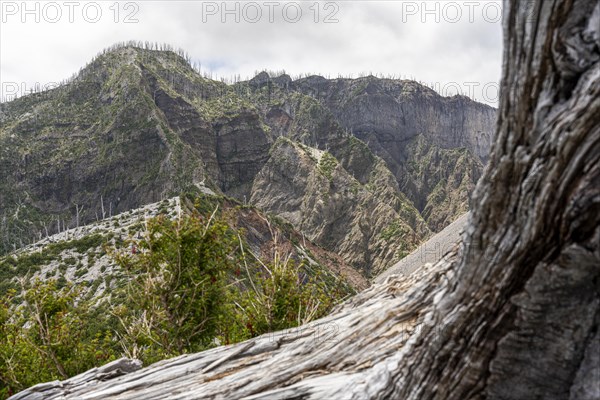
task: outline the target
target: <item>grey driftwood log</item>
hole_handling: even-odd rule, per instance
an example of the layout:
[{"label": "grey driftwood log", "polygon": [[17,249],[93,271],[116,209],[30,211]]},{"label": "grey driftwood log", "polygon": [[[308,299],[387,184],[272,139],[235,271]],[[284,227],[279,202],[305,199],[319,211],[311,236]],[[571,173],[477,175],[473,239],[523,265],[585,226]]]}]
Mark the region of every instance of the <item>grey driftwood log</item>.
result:
[{"label": "grey driftwood log", "polygon": [[327,317],[294,331],[263,336],[246,342],[169,360],[123,375],[137,366],[133,361],[121,360],[108,371],[97,369],[67,381],[41,384],[13,397],[17,399],[57,398],[64,399],[350,399],[600,399],[600,2],[593,0],[542,0],[522,2],[533,8],[521,7],[517,0],[504,0],[504,60],[497,134],[489,164],[474,193],[472,212],[460,246],[434,265],[427,264],[410,276],[394,276],[354,297]]}]

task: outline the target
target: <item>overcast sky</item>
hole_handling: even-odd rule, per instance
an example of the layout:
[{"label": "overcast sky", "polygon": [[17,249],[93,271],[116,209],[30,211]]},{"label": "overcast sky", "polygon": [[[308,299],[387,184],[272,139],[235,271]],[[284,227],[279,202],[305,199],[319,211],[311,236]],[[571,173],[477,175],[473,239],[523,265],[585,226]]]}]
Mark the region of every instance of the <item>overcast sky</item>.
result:
[{"label": "overcast sky", "polygon": [[0,80],[3,100],[12,94],[17,86],[26,92],[36,83],[45,85],[60,81],[74,74],[102,49],[118,42],[130,40],[164,42],[187,51],[193,59],[217,76],[234,76],[251,77],[257,70],[284,70],[293,76],[310,72],[327,76],[373,74],[394,75],[427,83],[443,95],[450,95],[460,91],[480,101],[496,105],[502,52],[501,17],[501,1],[345,1],[160,1],[28,1],[25,8],[22,1],[0,0]]}]

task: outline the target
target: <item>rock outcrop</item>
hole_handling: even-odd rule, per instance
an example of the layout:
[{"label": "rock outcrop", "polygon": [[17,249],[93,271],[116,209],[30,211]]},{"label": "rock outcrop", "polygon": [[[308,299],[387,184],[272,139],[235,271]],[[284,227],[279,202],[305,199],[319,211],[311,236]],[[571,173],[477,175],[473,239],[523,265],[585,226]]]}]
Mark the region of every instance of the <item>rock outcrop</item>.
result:
[{"label": "rock outcrop", "polygon": [[369,275],[376,274],[395,260],[402,258],[430,233],[427,225],[410,201],[399,191],[394,178],[381,159],[374,168],[364,185],[352,176],[330,153],[300,144],[281,137],[272,148],[270,159],[257,176],[252,189],[251,202],[266,211],[282,216],[315,242],[341,255],[353,266]]},{"label": "rock outcrop", "polygon": [[447,149],[458,148],[467,148],[484,162],[487,160],[495,126],[495,110],[491,107],[475,102],[464,96],[444,98],[433,90],[414,81],[385,79],[369,76],[357,79],[339,79],[329,80],[318,77],[311,77],[298,80],[294,83],[298,90],[321,100],[326,107],[333,113],[342,126],[377,149],[376,153],[391,163],[392,160],[401,164],[405,155],[404,143],[420,134],[426,136],[431,144]]},{"label": "rock outcrop", "polygon": [[[432,232],[437,232],[468,209],[468,197],[487,157],[495,110],[462,97],[444,98],[415,82],[373,78],[343,79],[272,77],[264,71],[249,81],[229,85],[202,77],[183,59],[171,51],[156,51],[127,46],[104,52],[83,69],[74,80],[58,88],[1,104],[0,118],[0,254],[58,232],[203,187],[254,204],[290,220],[295,227],[330,250],[342,252],[349,263],[368,273],[375,273],[403,257]],[[295,164],[284,159],[304,146],[316,154],[327,154],[324,174],[319,163]],[[272,180],[283,175],[294,175],[286,185]],[[280,147],[279,137],[287,138],[293,145]]]}]

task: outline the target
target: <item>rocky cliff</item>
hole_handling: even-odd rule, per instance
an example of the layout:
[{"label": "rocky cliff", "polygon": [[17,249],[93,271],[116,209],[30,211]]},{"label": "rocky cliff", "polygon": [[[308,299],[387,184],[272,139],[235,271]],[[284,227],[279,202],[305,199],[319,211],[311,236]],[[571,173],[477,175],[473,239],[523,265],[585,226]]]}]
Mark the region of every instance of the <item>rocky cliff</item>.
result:
[{"label": "rocky cliff", "polygon": [[[355,79],[326,79],[317,75],[292,81],[287,75],[271,78],[264,71],[248,83],[249,88],[267,123],[275,134],[288,136],[309,145],[328,150],[342,161],[345,167],[364,184],[372,169],[374,155],[384,160],[386,166],[396,178],[399,187],[421,213],[433,231],[439,231],[468,209],[468,195],[479,177],[487,160],[495,124],[495,109],[473,101],[463,96],[444,98],[432,90],[413,81],[382,79],[371,76]],[[367,145],[368,151],[348,153],[352,146],[346,139],[349,135]]]},{"label": "rocky cliff", "polygon": [[170,197],[203,186],[287,218],[298,229],[321,245],[341,253],[348,263],[368,273],[380,270],[403,256],[431,233],[439,230],[468,209],[468,196],[486,161],[494,122],[494,109],[461,97],[445,98],[414,82],[370,78],[329,80],[318,76],[294,80],[286,75],[271,77],[265,71],[251,80],[230,85],[200,76],[184,59],[171,51],[156,51],[120,45],[99,55],[70,82],[50,91],[29,95],[0,106],[0,251],[10,251],[45,236]]},{"label": "rocky cliff", "polygon": [[352,176],[333,155],[325,151],[303,145],[281,137],[271,149],[271,157],[254,181],[251,202],[264,210],[280,215],[317,243],[344,256],[352,265],[370,275],[381,271],[391,262],[403,257],[430,233],[427,225],[413,205],[398,189],[393,176],[380,159],[364,184]]}]

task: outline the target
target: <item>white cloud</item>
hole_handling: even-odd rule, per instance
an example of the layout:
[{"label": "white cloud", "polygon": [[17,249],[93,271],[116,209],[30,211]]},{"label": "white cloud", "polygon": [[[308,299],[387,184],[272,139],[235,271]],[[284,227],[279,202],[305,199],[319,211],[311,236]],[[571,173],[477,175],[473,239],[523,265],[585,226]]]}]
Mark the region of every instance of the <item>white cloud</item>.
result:
[{"label": "white cloud", "polygon": [[[292,75],[310,72],[333,76],[369,73],[401,76],[432,84],[444,94],[452,94],[452,88],[459,87],[477,100],[495,104],[497,99],[491,97],[500,78],[501,56],[501,23],[496,17],[500,2],[396,1],[282,1],[226,1],[170,1],[77,2],[70,23],[68,2],[30,1],[26,6],[34,12],[25,16],[21,1],[2,1],[0,28],[0,81],[4,84],[14,82],[25,88],[62,80],[74,74],[102,49],[116,42],[131,40],[163,42],[182,48],[205,66],[212,66],[216,75],[250,77],[257,69],[285,70]],[[292,24],[297,4],[302,6],[302,18]],[[245,21],[256,17],[256,9],[261,9],[262,16],[256,24]],[[48,23],[56,16],[55,9],[62,10],[62,17],[57,23]],[[102,10],[97,23],[90,23],[97,7]],[[138,23],[124,23],[125,17],[131,13]],[[228,10],[237,9],[237,14],[225,14],[224,5]],[[337,23],[325,23],[324,19],[330,15]],[[269,22],[270,10],[274,11],[274,22]],[[486,84],[488,91],[487,99],[481,90]],[[315,11],[319,10],[317,23]]]}]

